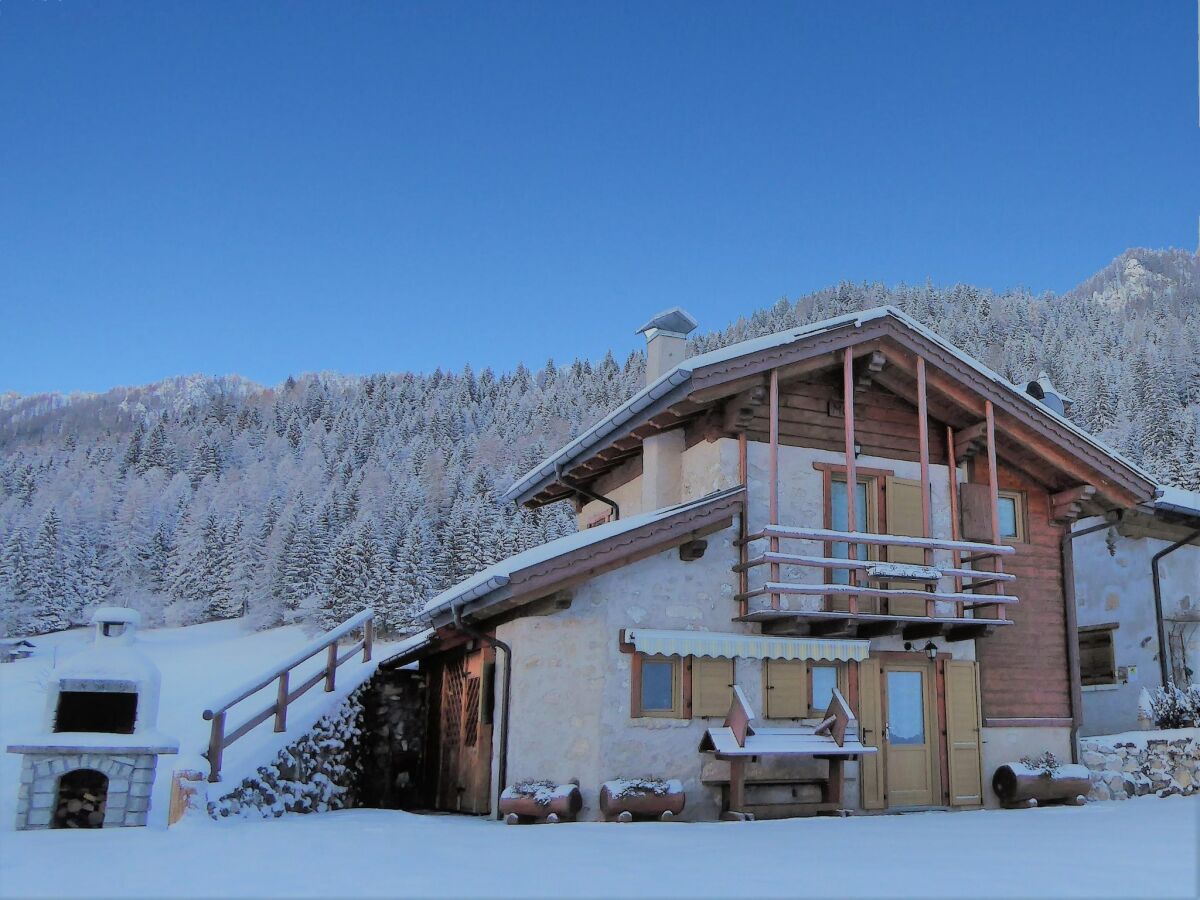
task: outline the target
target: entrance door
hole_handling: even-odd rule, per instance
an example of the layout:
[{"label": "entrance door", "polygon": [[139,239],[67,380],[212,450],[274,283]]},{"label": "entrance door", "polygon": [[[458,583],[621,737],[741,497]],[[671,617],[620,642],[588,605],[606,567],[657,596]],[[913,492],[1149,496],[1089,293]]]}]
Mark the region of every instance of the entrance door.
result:
[{"label": "entrance door", "polygon": [[936,794],[935,768],[937,731],[933,697],[933,670],[931,664],[904,663],[883,665],[883,691],[884,723],[883,748],[887,807],[925,806],[933,804]]},{"label": "entrance door", "polygon": [[492,734],[490,695],[492,690],[490,677],[492,652],[490,648],[448,658],[440,668],[440,683],[438,687],[437,785],[435,805],[438,809],[477,814],[489,813]]}]

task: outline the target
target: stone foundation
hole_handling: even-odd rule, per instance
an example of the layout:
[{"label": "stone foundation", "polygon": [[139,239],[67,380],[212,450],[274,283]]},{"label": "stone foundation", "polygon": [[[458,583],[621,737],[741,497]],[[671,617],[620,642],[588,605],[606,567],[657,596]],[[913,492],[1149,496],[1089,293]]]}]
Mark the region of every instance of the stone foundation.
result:
[{"label": "stone foundation", "polygon": [[122,755],[81,750],[74,753],[53,752],[43,753],[23,753],[16,822],[17,830],[50,828],[58,799],[59,781],[65,773],[82,769],[95,770],[108,778],[103,827],[144,826],[147,820],[157,757],[154,753],[133,753]]},{"label": "stone foundation", "polygon": [[1123,735],[1082,738],[1080,760],[1089,770],[1092,783],[1091,800],[1115,800],[1151,794],[1162,796],[1181,794],[1187,796],[1200,791],[1200,729],[1179,729],[1167,731],[1134,733]]}]

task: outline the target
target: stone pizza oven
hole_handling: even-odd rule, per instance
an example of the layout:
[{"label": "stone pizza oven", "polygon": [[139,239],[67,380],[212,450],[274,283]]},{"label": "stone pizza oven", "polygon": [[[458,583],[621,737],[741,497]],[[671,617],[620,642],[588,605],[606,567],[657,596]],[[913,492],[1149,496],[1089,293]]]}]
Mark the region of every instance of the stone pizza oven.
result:
[{"label": "stone pizza oven", "polygon": [[161,676],[155,664],[136,648],[136,633],[140,618],[137,612],[126,608],[101,608],[94,613],[92,644],[51,671],[40,732],[7,748],[9,752],[23,755],[16,822],[17,829],[117,827],[146,824],[158,755],[178,753],[178,743],[163,736],[156,730]]}]

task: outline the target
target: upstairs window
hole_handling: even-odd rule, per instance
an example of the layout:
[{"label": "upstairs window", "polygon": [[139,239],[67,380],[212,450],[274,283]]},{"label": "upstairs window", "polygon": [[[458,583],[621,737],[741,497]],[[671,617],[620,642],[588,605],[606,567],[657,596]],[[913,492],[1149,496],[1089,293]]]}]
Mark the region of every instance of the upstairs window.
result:
[{"label": "upstairs window", "polygon": [[998,505],[1000,532],[1001,539],[1008,542],[1026,543],[1025,510],[1024,495],[1019,492],[1007,491],[1000,491],[998,495]]}]

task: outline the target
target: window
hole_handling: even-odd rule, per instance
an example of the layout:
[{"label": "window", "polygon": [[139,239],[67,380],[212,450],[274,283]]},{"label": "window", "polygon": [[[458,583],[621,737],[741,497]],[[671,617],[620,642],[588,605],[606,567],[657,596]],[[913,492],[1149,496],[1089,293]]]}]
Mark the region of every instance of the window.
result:
[{"label": "window", "polygon": [[[878,532],[876,512],[874,478],[858,479],[856,497],[856,530],[863,532]],[[844,476],[835,475],[830,483],[830,526],[833,530],[848,531],[847,502],[847,484]],[[837,558],[847,558],[849,546],[845,543],[835,542],[830,545],[830,556]],[[836,569],[831,571],[831,584],[849,584],[849,570]],[[868,560],[871,548],[867,545],[860,544],[856,546],[856,559]]]},{"label": "window", "polygon": [[812,665],[810,670],[812,686],[810,706],[813,715],[823,715],[828,708],[832,700],[833,690],[838,687],[838,667],[834,665]]},{"label": "window", "polygon": [[1079,654],[1082,686],[1110,684],[1117,684],[1117,676],[1114,645],[1114,634],[1117,624],[1080,627],[1079,632]]},{"label": "window", "polygon": [[683,660],[677,656],[648,656],[639,653],[633,656],[632,683],[632,717],[647,717],[684,718],[683,688],[684,674]]},{"label": "window", "polygon": [[1022,543],[1026,541],[1025,514],[1024,494],[1018,492],[1000,491],[998,495],[998,503],[1000,534],[1001,540]]}]

